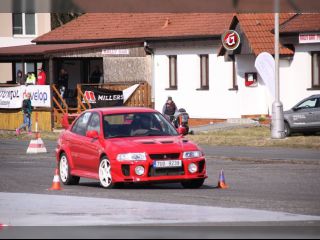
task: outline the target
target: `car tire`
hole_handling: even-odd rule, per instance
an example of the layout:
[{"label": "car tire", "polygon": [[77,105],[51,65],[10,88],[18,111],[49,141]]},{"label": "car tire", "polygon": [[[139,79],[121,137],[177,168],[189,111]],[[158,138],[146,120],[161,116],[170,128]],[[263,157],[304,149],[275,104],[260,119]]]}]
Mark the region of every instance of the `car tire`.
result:
[{"label": "car tire", "polygon": [[181,182],[181,185],[184,187],[182,188],[189,189],[198,189],[202,187],[205,181],[205,179],[196,179],[198,180],[194,180]]},{"label": "car tire", "polygon": [[78,185],[80,181],[80,177],[74,176],[72,176],[70,172],[71,172],[68,158],[67,157],[65,153],[61,154],[59,164],[59,173],[61,182],[65,185]]},{"label": "car tire", "polygon": [[292,133],[292,131],[289,124],[286,122],[285,121],[284,128],[284,132],[286,137],[290,137]]},{"label": "car tire", "polygon": [[108,158],[107,157],[103,157],[100,162],[99,169],[99,178],[101,187],[105,188],[106,189],[111,189],[115,187],[115,185],[112,178],[111,168],[111,164]]}]

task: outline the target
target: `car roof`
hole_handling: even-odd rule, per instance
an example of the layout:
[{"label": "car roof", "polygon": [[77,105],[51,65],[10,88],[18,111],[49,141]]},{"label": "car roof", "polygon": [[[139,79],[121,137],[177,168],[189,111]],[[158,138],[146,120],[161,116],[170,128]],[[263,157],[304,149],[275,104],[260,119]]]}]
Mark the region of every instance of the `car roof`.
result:
[{"label": "car roof", "polygon": [[138,107],[110,107],[106,108],[97,108],[88,110],[87,112],[100,112],[105,115],[114,114],[118,114],[137,113],[157,113],[159,112],[155,110],[150,108]]}]

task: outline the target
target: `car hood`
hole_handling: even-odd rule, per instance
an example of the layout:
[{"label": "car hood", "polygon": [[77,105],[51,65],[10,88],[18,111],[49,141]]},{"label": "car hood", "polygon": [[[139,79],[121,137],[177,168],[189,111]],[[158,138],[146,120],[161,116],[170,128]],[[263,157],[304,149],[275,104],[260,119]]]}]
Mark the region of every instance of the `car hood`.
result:
[{"label": "car hood", "polygon": [[176,153],[180,153],[186,151],[192,151],[199,150],[198,146],[192,142],[182,137],[178,136],[171,137],[151,137],[153,138],[148,137],[130,138],[122,138],[112,139],[106,140],[106,151],[110,157],[115,159],[118,154],[123,153],[128,153],[145,152],[148,154],[155,154]]}]

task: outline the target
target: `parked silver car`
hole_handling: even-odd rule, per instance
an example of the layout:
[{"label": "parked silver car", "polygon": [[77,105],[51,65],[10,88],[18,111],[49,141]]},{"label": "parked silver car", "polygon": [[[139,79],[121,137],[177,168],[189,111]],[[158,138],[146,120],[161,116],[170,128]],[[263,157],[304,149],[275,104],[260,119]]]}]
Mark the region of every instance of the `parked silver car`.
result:
[{"label": "parked silver car", "polygon": [[303,100],[293,107],[291,110],[284,112],[285,126],[285,132],[286,136],[290,136],[293,133],[313,133],[320,132],[320,95],[314,95]]}]

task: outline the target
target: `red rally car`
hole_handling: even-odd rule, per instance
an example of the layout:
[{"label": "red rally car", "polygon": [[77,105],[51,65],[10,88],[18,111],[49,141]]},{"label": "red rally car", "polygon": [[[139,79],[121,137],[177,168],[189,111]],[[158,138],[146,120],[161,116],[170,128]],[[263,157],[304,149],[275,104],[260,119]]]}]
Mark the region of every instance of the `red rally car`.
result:
[{"label": "red rally car", "polygon": [[111,188],[124,183],[167,183],[180,182],[184,188],[200,188],[207,177],[206,170],[206,164],[204,155],[197,145],[183,137],[185,129],[181,128],[177,129],[161,114],[154,110],[146,108],[136,108],[120,107],[118,108],[111,108],[95,109],[84,112],[76,119],[70,127],[60,135],[57,145],[56,156],[62,183],[66,185],[74,185],[79,183],[80,177],[99,180],[102,187]]}]

